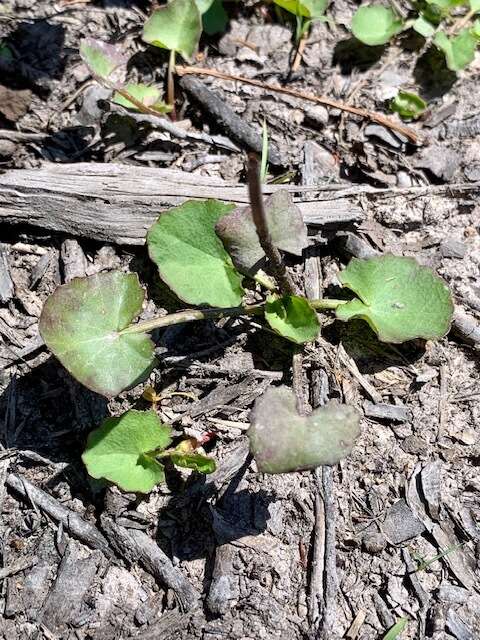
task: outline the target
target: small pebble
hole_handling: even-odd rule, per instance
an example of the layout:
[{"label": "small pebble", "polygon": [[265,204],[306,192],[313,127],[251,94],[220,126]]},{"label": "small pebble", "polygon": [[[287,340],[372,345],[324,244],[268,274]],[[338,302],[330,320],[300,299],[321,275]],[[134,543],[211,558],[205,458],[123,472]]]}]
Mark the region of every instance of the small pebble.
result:
[{"label": "small pebble", "polygon": [[379,532],[374,533],[368,533],[363,537],[362,542],[364,549],[369,553],[374,554],[378,554],[382,552],[385,548],[387,544],[387,540],[385,536]]}]

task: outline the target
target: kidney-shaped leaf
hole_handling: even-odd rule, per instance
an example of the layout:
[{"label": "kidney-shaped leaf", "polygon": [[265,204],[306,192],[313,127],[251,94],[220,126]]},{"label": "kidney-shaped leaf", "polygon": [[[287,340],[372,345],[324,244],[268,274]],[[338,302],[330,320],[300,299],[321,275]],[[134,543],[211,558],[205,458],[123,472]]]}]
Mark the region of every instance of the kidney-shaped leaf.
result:
[{"label": "kidney-shaped leaf", "polygon": [[259,471],[266,473],[283,473],[314,468],[323,465],[333,465],[350,453],[360,432],[358,414],[352,407],[332,401],[325,406],[317,409],[308,416],[300,416],[297,411],[295,397],[292,391],[286,387],[270,387],[255,403],[250,416],[250,427],[248,433],[250,444],[250,450],[254,457]]},{"label": "kidney-shaped leaf", "polygon": [[39,330],[47,346],[73,376],[88,388],[104,396],[112,397],[139,382],[147,376],[155,363],[153,343],[146,334],[121,334],[121,330],[127,327],[141,313],[144,293],[136,274],[126,274],[119,272],[108,272],[84,278],[74,278],[70,283],[60,286],[46,301],[39,321]]},{"label": "kidney-shaped leaf", "polygon": [[[266,256],[259,242],[250,207],[239,207],[229,214],[222,217],[216,226],[216,232],[222,240],[236,267],[241,271],[248,274],[257,269],[257,263]],[[268,226],[273,242],[279,249],[301,257],[303,248],[307,247],[307,231],[301,211],[294,203],[288,191],[284,190],[279,190],[266,199],[264,205]]]},{"label": "kidney-shaped leaf", "polygon": [[293,342],[300,344],[315,340],[320,330],[320,326],[317,314],[308,301],[308,300],[302,297],[293,295],[286,295],[281,297],[272,295],[267,298],[265,309],[265,318],[273,330],[277,333]]},{"label": "kidney-shaped leaf", "polygon": [[215,225],[221,217],[231,210],[232,206],[215,200],[188,201],[181,205],[163,212],[147,233],[147,241],[150,257],[157,265],[161,277],[182,301],[195,305],[208,305],[216,307],[227,307],[239,305],[242,299],[243,291],[241,284],[242,278],[233,266],[232,261],[215,232]]},{"label": "kidney-shaped leaf", "polygon": [[155,10],[144,26],[142,38],[146,42],[155,46],[178,52],[186,59],[190,59],[196,50],[202,31],[202,23],[200,11],[195,0],[170,0],[167,5]]},{"label": "kidney-shaped leaf", "polygon": [[341,283],[356,293],[360,299],[353,300],[337,308],[336,314],[339,319],[346,321],[352,318],[361,318],[367,321],[382,342],[399,343],[416,338],[437,339],[445,335],[449,330],[454,309],[451,295],[445,283],[428,268],[421,266],[412,258],[385,255],[364,260],[354,258],[339,275]]},{"label": "kidney-shaped leaf", "polygon": [[308,18],[318,18],[324,15],[329,0],[274,0],[275,4],[294,14],[294,15],[301,16]]},{"label": "kidney-shaped leaf", "polygon": [[370,46],[382,45],[386,43],[401,30],[403,25],[402,21],[395,13],[392,9],[379,5],[369,5],[365,6],[361,6],[355,13],[352,20],[352,32],[355,37],[363,43]]},{"label": "kidney-shaped leaf", "polygon": [[125,491],[147,493],[157,484],[164,481],[164,467],[155,458],[155,454],[166,448],[171,442],[171,428],[167,425],[162,424],[154,411],[143,411],[131,410],[116,418],[107,418],[99,428],[90,433],[85,451],[81,457],[90,475],[97,479],[104,478],[116,484]]},{"label": "kidney-shaped leaf", "polygon": [[108,80],[115,83],[124,81],[126,74],[126,68],[128,57],[121,46],[108,44],[108,43],[88,37],[81,41],[79,49],[80,55],[83,61],[87,66],[92,74],[98,78]]}]

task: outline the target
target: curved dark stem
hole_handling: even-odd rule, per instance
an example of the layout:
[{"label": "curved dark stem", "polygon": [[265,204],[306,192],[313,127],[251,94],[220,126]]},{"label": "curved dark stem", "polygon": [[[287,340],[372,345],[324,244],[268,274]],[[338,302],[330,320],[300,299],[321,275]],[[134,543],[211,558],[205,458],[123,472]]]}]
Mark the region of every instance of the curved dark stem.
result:
[{"label": "curved dark stem", "polygon": [[277,281],[283,294],[298,295],[297,289],[291,277],[286,268],[279,251],[273,242],[269,230],[264,207],[260,175],[260,166],[256,154],[252,153],[248,155],[248,184],[252,215],[260,244],[268,259],[273,274]]}]

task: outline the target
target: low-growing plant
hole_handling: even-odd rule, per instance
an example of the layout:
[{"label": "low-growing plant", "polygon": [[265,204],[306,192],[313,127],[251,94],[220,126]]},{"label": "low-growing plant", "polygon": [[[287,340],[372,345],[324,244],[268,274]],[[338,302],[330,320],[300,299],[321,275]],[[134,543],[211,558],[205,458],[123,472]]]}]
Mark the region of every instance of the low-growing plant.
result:
[{"label": "low-growing plant", "polygon": [[131,109],[138,110],[144,107],[159,113],[168,113],[173,109],[162,100],[162,92],[158,87],[146,85],[142,83],[126,83],[128,59],[120,46],[109,44],[89,37],[82,40],[79,50],[81,58],[88,68],[93,77],[102,85],[114,91],[113,100],[117,104]]},{"label": "low-growing plant", "polygon": [[120,46],[110,44],[88,37],[80,43],[80,55],[95,79],[101,84],[115,91],[113,101],[122,106],[133,109],[149,108],[160,113],[168,113],[173,110],[175,101],[174,74],[177,53],[189,62],[196,52],[203,29],[207,34],[219,33],[225,29],[228,19],[222,0],[170,0],[166,5],[155,10],[145,23],[141,37],[146,43],[170,51],[169,63],[167,69],[167,104],[161,99],[162,93],[159,88],[139,83],[125,83],[128,59]]},{"label": "low-growing plant", "polygon": [[[395,6],[389,7],[377,4],[369,4],[359,7],[353,17],[351,26],[353,35],[364,44],[371,46],[384,45],[400,33],[410,29],[414,30],[444,54],[447,66],[451,71],[461,71],[473,61],[476,48],[480,41],[480,21],[473,18],[480,12],[480,0],[426,0],[414,4],[415,8],[407,18],[403,18],[397,13]],[[461,15],[457,14],[462,8],[466,8]]]},{"label": "low-growing plant", "polygon": [[[276,191],[263,202],[258,163],[252,159],[249,168],[251,206],[239,207],[216,200],[189,201],[161,213],[146,235],[149,255],[158,268],[159,276],[181,300],[197,308],[137,322],[146,296],[136,274],[113,271],[76,279],[57,288],[45,303],[40,320],[40,332],[50,350],[79,382],[96,392],[110,398],[146,379],[155,366],[155,345],[149,335],[154,330],[181,323],[232,316],[254,316],[257,321],[264,319],[265,327],[297,345],[314,341],[321,327],[317,311],[334,311],[338,320],[364,319],[383,342],[399,343],[416,338],[437,339],[448,333],[454,308],[450,294],[443,280],[411,258],[386,255],[365,260],[353,259],[338,277],[345,290],[345,298],[310,300],[294,290],[278,250],[300,257],[309,241],[301,212],[285,189]],[[261,472],[280,473],[334,463],[349,453],[359,432],[357,413],[349,406],[332,403],[306,417],[298,415],[293,394],[287,388],[271,389],[255,403],[249,433],[251,448]],[[91,475],[108,479],[129,491],[146,491],[163,478],[162,459],[206,473],[214,470],[214,463],[188,441],[170,449],[170,428],[160,423],[154,412],[129,411],[119,418],[109,418],[91,435],[83,458]],[[251,305],[243,304],[244,287],[256,279],[268,289],[261,302]],[[277,280],[266,278],[262,266]]]},{"label": "low-growing plant", "polygon": [[325,12],[327,8],[329,0],[273,0],[274,4],[295,16],[296,25],[295,34],[295,41],[297,45],[309,30],[311,25],[314,20],[319,20],[326,21]]}]

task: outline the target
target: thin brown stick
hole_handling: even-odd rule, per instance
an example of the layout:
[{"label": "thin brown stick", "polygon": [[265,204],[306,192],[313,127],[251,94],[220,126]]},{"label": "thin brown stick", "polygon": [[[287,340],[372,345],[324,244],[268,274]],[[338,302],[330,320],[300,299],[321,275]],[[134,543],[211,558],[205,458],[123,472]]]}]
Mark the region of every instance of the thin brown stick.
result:
[{"label": "thin brown stick", "polygon": [[295,56],[291,68],[291,73],[296,73],[300,67],[305,49],[309,36],[309,32],[305,33],[300,40],[296,49]]},{"label": "thin brown stick", "polygon": [[260,174],[260,168],[258,158],[254,153],[248,155],[248,184],[252,215],[260,244],[268,259],[274,276],[277,280],[281,291],[286,294],[297,295],[297,290],[293,281],[285,266],[279,251],[273,242],[269,231],[264,207]]},{"label": "thin brown stick", "polygon": [[325,96],[317,96],[313,94],[305,93],[289,88],[269,84],[253,79],[240,76],[227,74],[214,69],[203,68],[199,68],[188,66],[175,66],[176,73],[181,76],[189,74],[210,76],[229,81],[235,81],[256,86],[266,91],[276,92],[291,96],[347,112],[377,123],[403,135],[416,145],[421,143],[419,135],[410,128],[400,123],[394,121],[381,114],[375,112],[345,104],[345,103],[331,99]]}]

